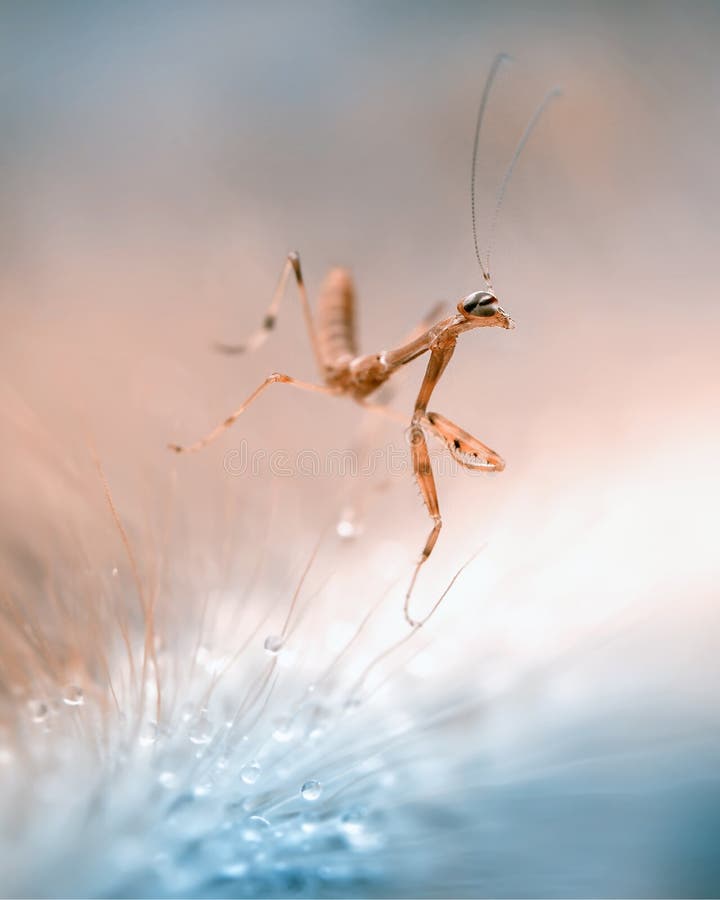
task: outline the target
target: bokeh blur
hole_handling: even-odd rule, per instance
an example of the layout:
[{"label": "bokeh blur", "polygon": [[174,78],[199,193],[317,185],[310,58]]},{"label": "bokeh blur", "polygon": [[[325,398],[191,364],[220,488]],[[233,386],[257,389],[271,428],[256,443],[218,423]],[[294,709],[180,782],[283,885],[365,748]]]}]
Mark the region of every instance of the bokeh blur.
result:
[{"label": "bokeh blur", "polygon": [[[0,493],[2,560],[6,590],[43,619],[48,573],[117,564],[118,541],[92,458],[97,453],[144,566],[166,568],[185,584],[246,581],[261,551],[271,559],[252,602],[290,592],[319,534],[326,534],[319,578],[328,580],[313,634],[358,621],[394,577],[399,578],[369,658],[403,632],[401,595],[429,525],[409,471],[363,475],[236,476],[226,463],[232,449],[330,452],[358,446],[405,449],[402,427],[370,421],[350,402],[273,387],[215,446],[193,457],[174,457],[164,445],[197,439],[227,415],[272,370],[317,379],[294,288],[290,286],[274,335],[255,356],[220,357],[210,344],[240,340],[259,325],[288,250],[299,250],[312,300],[329,266],[351,266],[357,286],[362,351],[392,348],[438,300],[451,304],[483,285],[472,247],[469,161],[478,100],[492,58],[503,49],[514,58],[497,79],[481,138],[478,198],[480,241],[486,241],[499,182],[526,122],[548,89],[562,87],[518,161],[492,242],[493,286],[518,328],[466,334],[431,404],[501,453],[508,469],[493,478],[462,471],[437,478],[445,528],[418,585],[417,607],[427,609],[470,554],[483,547],[429,624],[415,692],[476,698],[474,715],[436,735],[429,773],[441,813],[423,831],[437,859],[431,875],[384,885],[391,895],[714,895],[720,882],[711,836],[718,826],[718,630],[716,520],[719,501],[717,237],[720,229],[718,3],[410,2],[26,2],[0,5]],[[419,361],[399,378],[391,403],[408,417],[424,369]],[[333,527],[348,507],[359,518],[355,539],[339,541]],[[162,619],[191,615],[191,590],[159,610]],[[464,838],[447,838],[461,809]]]}]

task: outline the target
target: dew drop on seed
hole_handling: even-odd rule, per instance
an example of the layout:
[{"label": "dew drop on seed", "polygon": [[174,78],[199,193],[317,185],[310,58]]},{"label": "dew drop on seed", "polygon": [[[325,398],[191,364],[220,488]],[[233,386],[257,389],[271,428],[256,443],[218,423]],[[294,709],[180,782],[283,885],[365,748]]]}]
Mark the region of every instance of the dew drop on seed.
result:
[{"label": "dew drop on seed", "polygon": [[144,725],[138,738],[138,741],[141,746],[149,746],[155,743],[158,737],[158,730],[157,723],[150,721]]},{"label": "dew drop on seed", "polygon": [[357,695],[351,695],[345,702],[343,705],[343,709],[345,713],[350,714],[354,713],[362,704],[362,699]]},{"label": "dew drop on seed", "polygon": [[171,771],[161,771],[159,774],[157,779],[160,785],[169,789],[174,787],[177,783],[177,777],[175,773]]},{"label": "dew drop on seed", "polygon": [[357,536],[357,529],[353,522],[346,519],[342,519],[338,521],[336,528],[338,536],[344,540],[350,540]]},{"label": "dew drop on seed", "polygon": [[305,782],[302,786],[301,791],[302,798],[308,801],[314,801],[318,799],[322,792],[322,787],[320,783],[313,780]]},{"label": "dew drop on seed", "polygon": [[49,710],[48,706],[44,701],[32,700],[28,704],[28,708],[31,720],[37,723],[41,723],[46,721],[48,716]]},{"label": "dew drop on seed", "polygon": [[352,807],[341,815],[339,823],[340,829],[348,834],[355,834],[360,833],[363,829],[363,821],[366,815],[365,810],[359,807]]},{"label": "dew drop on seed", "polygon": [[242,831],[242,838],[248,842],[257,842],[261,841],[270,828],[270,822],[262,816],[254,815],[249,817],[245,826]]},{"label": "dew drop on seed", "polygon": [[274,655],[280,652],[284,642],[282,637],[277,635],[268,635],[264,642],[264,648],[269,654]]},{"label": "dew drop on seed", "polygon": [[118,568],[114,566],[111,573],[113,577],[117,577],[118,575]]},{"label": "dew drop on seed", "polygon": [[84,704],[84,696],[83,691],[78,685],[70,684],[65,689],[63,697],[63,702],[69,706],[80,706]]},{"label": "dew drop on seed", "polygon": [[200,715],[191,726],[188,731],[189,740],[194,744],[199,745],[203,745],[209,743],[212,737],[212,726],[206,715]]},{"label": "dew drop on seed", "polygon": [[260,774],[261,769],[260,765],[255,760],[243,766],[240,773],[242,781],[250,785],[255,784]]},{"label": "dew drop on seed", "polygon": [[221,867],[220,872],[223,877],[230,879],[238,879],[243,878],[247,874],[249,867],[247,863],[241,862],[233,862]]},{"label": "dew drop on seed", "polygon": [[357,537],[362,532],[362,528],[358,522],[355,510],[349,507],[342,511],[341,516],[336,525],[336,532],[341,539],[349,541]]},{"label": "dew drop on seed", "polygon": [[276,723],[273,735],[274,740],[280,743],[286,743],[292,739],[292,724],[290,720],[282,719]]},{"label": "dew drop on seed", "polygon": [[309,811],[302,816],[302,820],[300,826],[301,831],[306,834],[311,834],[317,831],[321,825],[321,820],[319,814],[313,811]]}]

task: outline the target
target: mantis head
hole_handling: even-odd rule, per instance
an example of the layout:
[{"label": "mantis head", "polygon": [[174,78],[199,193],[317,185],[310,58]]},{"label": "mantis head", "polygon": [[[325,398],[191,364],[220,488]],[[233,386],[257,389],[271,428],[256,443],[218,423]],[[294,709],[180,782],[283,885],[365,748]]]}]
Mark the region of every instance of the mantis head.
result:
[{"label": "mantis head", "polygon": [[[469,294],[458,305],[458,310],[464,318],[475,325],[496,326],[511,329],[515,327],[512,319],[502,310],[494,293],[488,289]],[[475,322],[476,319],[483,320]]]}]

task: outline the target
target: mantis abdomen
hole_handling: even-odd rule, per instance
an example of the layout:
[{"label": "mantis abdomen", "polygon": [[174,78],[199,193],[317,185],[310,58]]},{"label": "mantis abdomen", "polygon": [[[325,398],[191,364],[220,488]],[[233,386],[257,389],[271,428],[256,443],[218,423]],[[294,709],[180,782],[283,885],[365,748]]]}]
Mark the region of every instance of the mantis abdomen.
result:
[{"label": "mantis abdomen", "polygon": [[316,314],[316,330],[318,350],[323,364],[327,367],[333,369],[341,368],[358,355],[355,326],[355,299],[353,282],[349,270],[342,268],[335,268],[330,270],[323,283],[319,295]]}]

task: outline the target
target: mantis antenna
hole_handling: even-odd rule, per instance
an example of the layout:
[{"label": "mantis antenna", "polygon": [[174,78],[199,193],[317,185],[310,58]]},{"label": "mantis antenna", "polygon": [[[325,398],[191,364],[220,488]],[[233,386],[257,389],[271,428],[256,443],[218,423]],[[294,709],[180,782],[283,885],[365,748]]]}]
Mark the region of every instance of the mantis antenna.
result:
[{"label": "mantis antenna", "polygon": [[535,110],[517,144],[499,187],[489,229],[484,262],[478,247],[476,220],[476,198],[475,184],[480,131],[491,87],[500,65],[511,58],[506,54],[499,54],[493,62],[483,92],[476,127],[473,151],[471,186],[471,205],[473,236],[476,254],[481,270],[483,278],[488,286],[492,288],[490,270],[490,257],[500,212],[512,174],[522,152],[546,108],[553,99],[561,95],[560,89],[556,87],[549,91]]},{"label": "mantis antenna", "polygon": [[492,64],[484,87],[477,118],[474,137],[471,174],[471,208],[472,228],[475,253],[485,282],[490,286],[490,276],[486,269],[478,246],[476,212],[476,175],[480,133],[483,120],[489,97],[491,88],[500,67],[504,62],[510,61],[510,56],[504,52],[496,56]]}]

